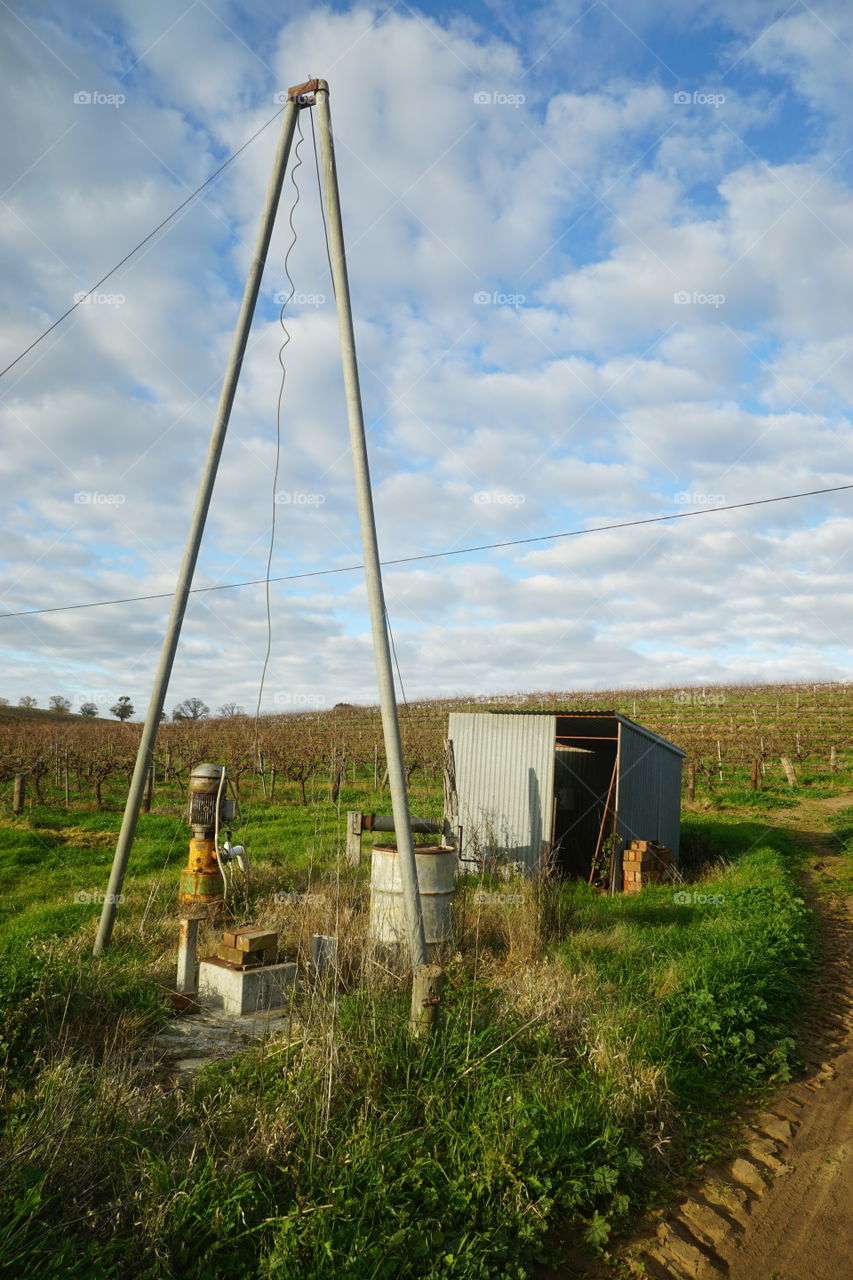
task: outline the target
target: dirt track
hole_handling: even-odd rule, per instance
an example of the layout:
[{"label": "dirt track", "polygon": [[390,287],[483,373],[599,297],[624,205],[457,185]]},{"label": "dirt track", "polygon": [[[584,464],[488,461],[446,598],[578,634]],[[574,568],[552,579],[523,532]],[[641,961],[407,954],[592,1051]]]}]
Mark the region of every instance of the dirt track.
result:
[{"label": "dirt track", "polygon": [[785,825],[801,831],[815,853],[810,880],[823,930],[825,964],[815,1003],[804,1025],[803,1052],[810,1069],[803,1080],[784,1089],[764,1113],[744,1129],[742,1150],[724,1166],[710,1172],[657,1227],[656,1238],[630,1250],[636,1269],[662,1280],[843,1280],[853,1277],[853,898],[840,894],[837,878],[843,860],[832,855],[826,822],[827,814],[852,802],[849,796],[804,807]]}]

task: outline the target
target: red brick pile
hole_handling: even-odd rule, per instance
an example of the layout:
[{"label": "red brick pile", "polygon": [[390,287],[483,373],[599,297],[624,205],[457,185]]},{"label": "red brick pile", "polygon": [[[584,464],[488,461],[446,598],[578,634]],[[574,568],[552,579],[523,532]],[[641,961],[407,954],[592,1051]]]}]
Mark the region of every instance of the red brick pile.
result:
[{"label": "red brick pile", "polygon": [[672,851],[664,846],[653,841],[633,840],[625,849],[623,855],[623,892],[628,893],[638,893],[645,885],[664,882],[670,879],[674,861]]}]

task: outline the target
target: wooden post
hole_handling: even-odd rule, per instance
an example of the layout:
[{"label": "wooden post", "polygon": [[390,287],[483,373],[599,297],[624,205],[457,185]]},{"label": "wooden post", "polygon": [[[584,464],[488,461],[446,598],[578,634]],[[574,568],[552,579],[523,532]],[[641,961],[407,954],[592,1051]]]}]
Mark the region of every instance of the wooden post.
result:
[{"label": "wooden post", "polygon": [[270,780],[269,799],[271,803],[274,798],[274,794],[276,779],[276,767],[272,765],[270,773]]},{"label": "wooden post", "polygon": [[695,764],[691,762],[687,766],[687,798],[690,803],[695,802]]},{"label": "wooden post", "polygon": [[26,776],[24,773],[17,773],[14,779],[13,812],[18,817],[23,811],[26,794],[26,786],[25,782]]},{"label": "wooden post", "polygon": [[723,775],[721,751],[721,744],[718,738],[716,743],[717,749],[717,753],[719,776],[720,781],[723,782]]},{"label": "wooden post", "polygon": [[146,780],[142,809],[144,813],[150,813],[152,800],[154,780],[154,762],[152,758]]},{"label": "wooden post", "polygon": [[358,811],[348,811],[347,816],[346,859],[347,864],[351,866],[358,866],[361,858],[361,834],[363,829],[362,824],[363,814]]},{"label": "wooden post", "polygon": [[835,773],[837,770],[837,766],[836,749],[834,745],[830,749],[830,753],[829,768],[831,773]]},{"label": "wooden post", "polygon": [[794,767],[790,759],[786,756],[781,756],[780,761],[788,782],[791,787],[795,786],[797,781]]},{"label": "wooden post", "polygon": [[65,803],[66,808],[70,807],[69,769],[68,766],[68,748],[66,747],[64,751],[64,781]]},{"label": "wooden post", "polygon": [[199,919],[180,918],[179,943],[176,988],[179,993],[196,994],[198,990],[197,938],[199,926]]},{"label": "wooden post", "polygon": [[409,1026],[411,1034],[416,1037],[430,1033],[435,1027],[438,1020],[445,977],[444,972],[439,965],[432,964],[416,966],[413,975],[411,1014]]},{"label": "wooden post", "polygon": [[757,757],[753,757],[751,762],[750,779],[750,788],[754,791],[758,790],[759,780],[759,762]]}]

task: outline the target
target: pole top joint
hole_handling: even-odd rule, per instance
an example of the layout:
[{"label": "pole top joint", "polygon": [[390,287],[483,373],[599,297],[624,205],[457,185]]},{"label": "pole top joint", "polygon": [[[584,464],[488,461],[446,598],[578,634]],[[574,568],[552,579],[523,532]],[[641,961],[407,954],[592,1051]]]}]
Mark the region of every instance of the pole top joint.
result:
[{"label": "pole top joint", "polygon": [[288,101],[294,101],[298,107],[314,106],[316,91],[323,91],[328,92],[328,84],[326,80],[314,78],[298,85],[289,88],[287,94]]}]

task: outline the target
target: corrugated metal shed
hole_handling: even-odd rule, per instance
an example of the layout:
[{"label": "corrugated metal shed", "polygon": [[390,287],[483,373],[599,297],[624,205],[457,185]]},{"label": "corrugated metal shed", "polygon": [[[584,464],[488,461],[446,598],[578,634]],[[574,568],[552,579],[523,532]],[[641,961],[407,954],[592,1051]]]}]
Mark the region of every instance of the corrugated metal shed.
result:
[{"label": "corrugated metal shed", "polygon": [[507,863],[518,862],[533,870],[549,855],[565,874],[588,876],[594,853],[610,829],[625,843],[633,839],[656,840],[679,853],[681,769],[684,751],[617,712],[555,711],[453,712],[449,718],[449,737],[453,743],[463,858],[480,862],[484,857]]},{"label": "corrugated metal shed", "polygon": [[494,717],[489,714],[450,713],[449,736],[453,745],[459,803],[459,821],[463,830],[463,856],[479,858],[484,850],[500,850],[507,862],[522,861],[529,865],[540,857],[542,841],[550,841],[554,767],[554,729],[547,717]]}]

